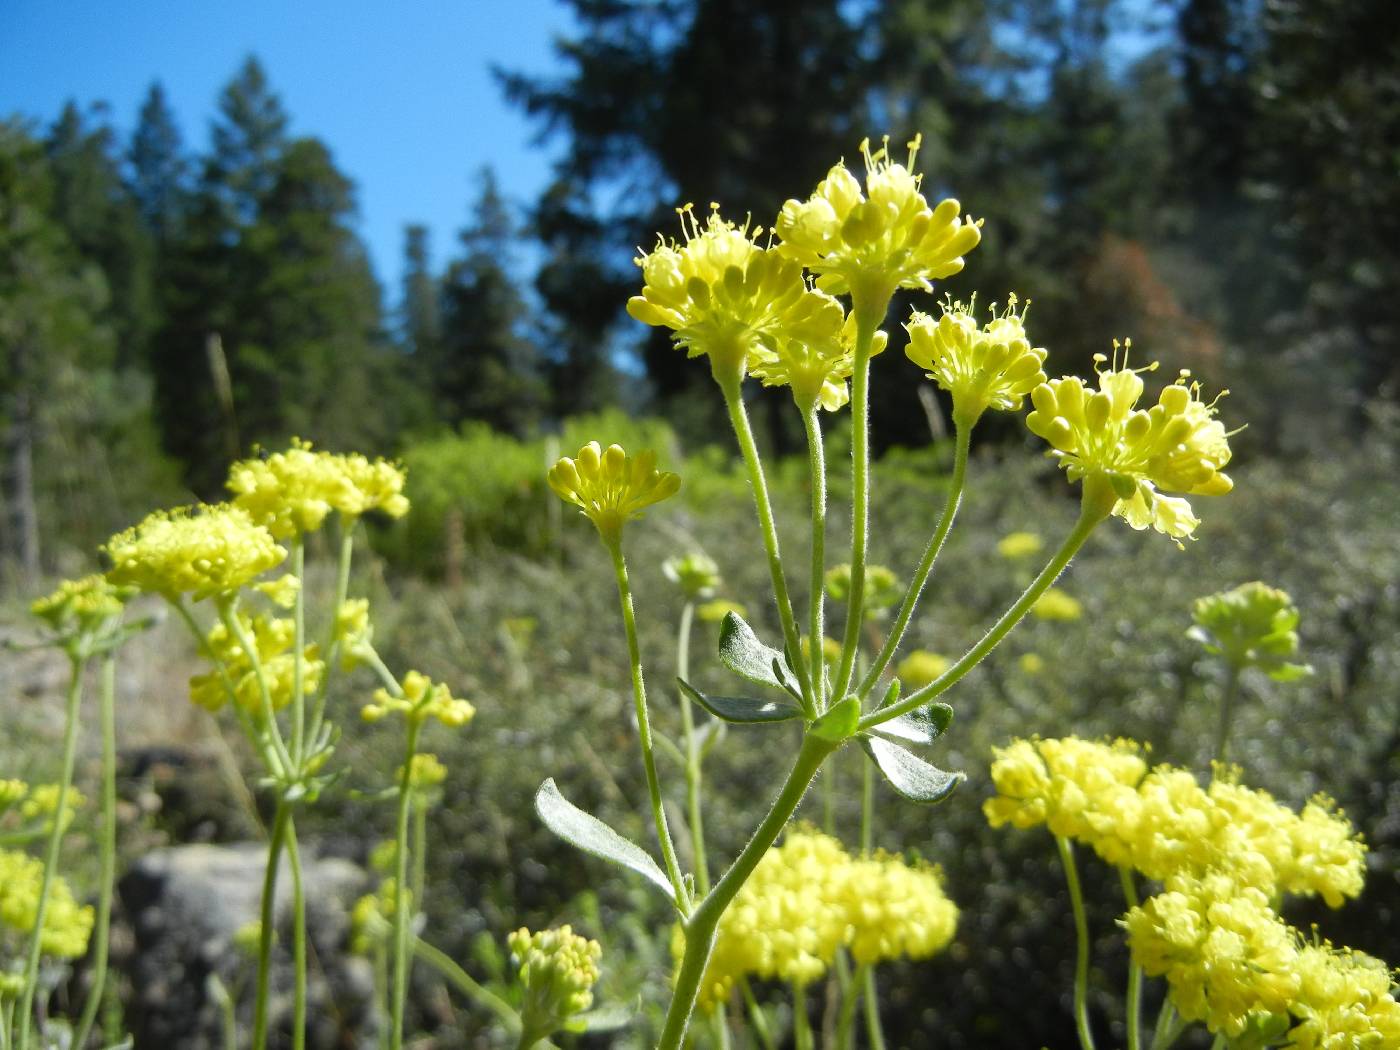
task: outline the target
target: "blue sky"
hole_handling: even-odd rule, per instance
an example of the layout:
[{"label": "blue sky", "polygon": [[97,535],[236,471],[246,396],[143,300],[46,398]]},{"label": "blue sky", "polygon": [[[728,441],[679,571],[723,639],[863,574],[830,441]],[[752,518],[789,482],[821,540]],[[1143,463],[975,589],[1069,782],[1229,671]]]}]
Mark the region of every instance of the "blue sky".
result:
[{"label": "blue sky", "polygon": [[205,0],[143,0],[139,4],[90,0],[5,0],[0,5],[0,117],[18,113],[48,125],[68,99],[109,102],[113,122],[124,135],[133,126],[141,100],[153,79],[161,79],[190,149],[205,150],[217,94],[249,52],[259,55],[292,120],[292,133],[318,136],[329,144],[340,168],[357,183],[361,230],[391,303],[397,298],[403,225],[419,220],[431,228],[435,261],[439,264],[453,251],[456,231],[465,223],[481,166],[493,165],[509,198],[521,205],[529,202],[548,178],[549,154],[530,145],[535,130],[520,112],[506,105],[489,71],[493,63],[536,73],[554,69],[551,39],[570,30],[569,14],[553,0],[467,0],[400,3],[326,0],[209,2]]}]

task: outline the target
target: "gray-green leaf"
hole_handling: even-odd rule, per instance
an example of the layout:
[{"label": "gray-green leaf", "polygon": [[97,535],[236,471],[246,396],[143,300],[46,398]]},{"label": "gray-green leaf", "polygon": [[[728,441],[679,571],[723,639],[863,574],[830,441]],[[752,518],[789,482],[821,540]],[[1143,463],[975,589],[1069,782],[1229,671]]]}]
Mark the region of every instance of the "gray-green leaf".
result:
[{"label": "gray-green leaf", "polygon": [[781,688],[795,696],[800,696],[800,686],[790,670],[782,652],[762,643],[746,622],[735,613],[729,612],[721,624],[718,655],[721,662],[733,672],[752,682]]},{"label": "gray-green leaf", "polygon": [[898,740],[921,744],[930,744],[946,731],[953,718],[953,709],[946,704],[935,702],[926,707],[913,710],[874,726],[872,731]]},{"label": "gray-green leaf", "polygon": [[539,788],[535,797],[536,811],[545,825],[562,839],[587,853],[627,868],[645,877],[674,901],[675,893],[671,883],[652,857],[636,844],[624,838],[602,821],[575,806],[561,795],[553,778],[548,778]]},{"label": "gray-green leaf", "polygon": [[786,697],[763,699],[759,698],[715,696],[701,693],[682,679],[677,679],[679,686],[687,696],[717,718],[734,723],[762,723],[783,721],[799,717],[804,713],[799,705]]},{"label": "gray-green leaf", "polygon": [[890,784],[899,794],[915,802],[928,805],[947,799],[965,778],[965,774],[945,772],[930,764],[899,745],[879,737],[864,736],[861,744]]}]

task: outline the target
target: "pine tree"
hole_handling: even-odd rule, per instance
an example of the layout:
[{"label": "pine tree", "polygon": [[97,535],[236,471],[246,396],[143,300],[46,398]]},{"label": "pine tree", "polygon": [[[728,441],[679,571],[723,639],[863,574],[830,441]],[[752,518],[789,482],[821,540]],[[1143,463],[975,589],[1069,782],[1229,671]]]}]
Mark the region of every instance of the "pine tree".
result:
[{"label": "pine tree", "polygon": [[156,80],[150,87],[140,109],[138,123],[131,139],[127,154],[130,171],[128,187],[146,227],[160,244],[177,234],[188,193],[189,162],[184,153],[182,137],[160,82]]},{"label": "pine tree", "polygon": [[506,203],[500,194],[492,171],[483,171],[471,222],[459,235],[461,255],[450,263],[442,283],[442,335],[436,352],[429,359],[429,380],[444,419],[452,424],[475,418],[521,435],[539,414],[542,395],[537,348],[525,335],[526,307],[512,271],[511,247],[516,231]]}]

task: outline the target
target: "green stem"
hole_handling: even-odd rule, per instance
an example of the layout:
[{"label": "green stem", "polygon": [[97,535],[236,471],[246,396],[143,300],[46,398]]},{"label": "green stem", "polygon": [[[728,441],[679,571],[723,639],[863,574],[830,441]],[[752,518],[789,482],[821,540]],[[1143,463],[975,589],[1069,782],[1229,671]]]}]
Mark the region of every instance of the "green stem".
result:
[{"label": "green stem", "polygon": [[741,976],[738,980],[755,1036],[763,1050],[775,1050],[775,1042],[762,1006],[758,1003],[747,977]]},{"label": "green stem", "polygon": [[390,1050],[402,1048],[404,1017],[408,983],[410,938],[408,907],[408,844],[409,821],[412,797],[410,779],[421,723],[411,717],[407,721],[405,753],[399,780],[399,793],[397,805],[393,935],[394,939],[394,980],[391,999]]},{"label": "green stem", "polygon": [[420,798],[419,803],[412,807],[413,827],[413,847],[411,851],[413,859],[413,873],[411,883],[411,894],[417,911],[422,912],[426,910],[425,894],[426,880],[427,828],[427,808]]},{"label": "green stem", "polygon": [[261,900],[258,962],[255,997],[253,1033],[253,1050],[266,1050],[268,1039],[268,1010],[272,947],[275,933],[275,895],[280,859],[291,817],[291,805],[280,797],[277,802],[269,841],[267,865],[265,869]]},{"label": "green stem", "polygon": [[934,565],[945,542],[959,509],[965,484],[969,455],[972,426],[959,423],[956,428],[956,442],[953,471],[942,515],[926,547],[921,560],[911,580],[894,623],[872,666],[861,682],[857,692],[862,698],[870,693],[897,651]]},{"label": "green stem", "polygon": [[703,974],[713,948],[718,922],[733,899],[793,814],[822,763],[840,745],[809,734],[804,737],[793,766],[765,817],[735,861],[689,916],[685,925],[685,948],[663,1031],[656,1050],[679,1050],[683,1042]]},{"label": "green stem", "polygon": [[221,620],[243,650],[259,688],[263,720],[278,764],[271,771],[279,781],[296,775],[296,768],[282,738],[269,688],[255,640],[246,631],[237,613],[235,600],[218,600],[218,609]]},{"label": "green stem", "polygon": [[633,602],[625,563],[619,538],[612,538],[607,543],[613,562],[627,641],[635,710],[644,768],[654,821],[666,870],[683,915],[688,909],[689,899],[667,823],[656,766]]},{"label": "green stem", "polygon": [[[683,690],[678,694],[682,721],[687,797],[687,809],[697,893],[702,896],[710,891],[710,883],[704,833],[702,799],[702,759],[696,737],[692,704],[687,694]],[[694,602],[688,600],[682,609],[677,640],[677,672],[680,679],[689,680],[689,646],[694,614]]]},{"label": "green stem", "polygon": [[865,566],[869,535],[869,388],[870,354],[876,330],[887,306],[886,301],[878,313],[872,310],[856,310],[857,336],[853,362],[851,401],[852,413],[852,534],[850,583],[841,662],[833,686],[833,697],[844,697],[850,685],[863,615]]},{"label": "green stem", "polygon": [[1164,1001],[1155,1028],[1150,1050],[1169,1050],[1190,1024],[1178,1016],[1174,1005],[1169,996]]},{"label": "green stem", "polygon": [[82,690],[82,679],[86,663],[85,656],[70,652],[70,680],[66,698],[61,777],[45,854],[42,879],[24,974],[23,988],[19,1001],[19,1034],[17,1042],[19,1050],[27,1050],[42,951],[43,930],[52,883],[56,876],[62,839],[65,829],[64,817],[74,772]]},{"label": "green stem", "polygon": [[388,953],[381,938],[374,944],[374,976],[376,1019],[376,1046],[384,1050],[387,1046],[387,1027],[386,1022],[389,1010],[388,1003],[389,992]]},{"label": "green stem", "polygon": [[861,761],[862,779],[860,842],[862,856],[869,856],[872,851],[873,841],[873,810],[874,788],[873,763],[869,761]]},{"label": "green stem", "polygon": [[[809,719],[816,716],[809,662],[803,653],[782,563],[777,532],[765,477],[740,390],[740,378],[720,382],[732,424],[748,474],[767,557],[771,579],[784,637],[785,645],[798,676],[804,709]],[[820,658],[814,651],[813,661]]]},{"label": "green stem", "polygon": [[307,1006],[307,944],[306,911],[303,872],[293,818],[289,815],[287,823],[285,844],[291,876],[293,900],[293,959],[294,973],[293,1026],[292,1032],[293,1050],[304,1050],[306,1042]]},{"label": "green stem", "polygon": [[1039,598],[1053,584],[1107,513],[1101,501],[1086,498],[1076,524],[1060,548],[1018,599],[971,649],[932,683],[910,694],[895,704],[872,712],[862,718],[858,729],[865,731],[892,718],[917,708],[932,700],[952,686],[983,660],[1024,617]]},{"label": "green stem", "polygon": [[794,983],[792,987],[792,999],[794,1038],[796,1050],[813,1050],[813,1038],[806,1003],[805,987]]},{"label": "green stem", "polygon": [[810,657],[808,661],[812,680],[814,706],[817,713],[823,712],[827,704],[825,661],[822,648],[824,637],[824,596],[826,507],[827,501],[824,447],[818,406],[814,403],[804,409],[803,414],[807,437],[811,494],[811,563],[809,589],[809,633]]},{"label": "green stem", "polygon": [[873,966],[866,966],[863,984],[867,1038],[870,1050],[886,1050],[879,1012],[878,994]]},{"label": "green stem", "polygon": [[512,1034],[520,1030],[520,1016],[514,1008],[476,981],[460,966],[445,953],[421,939],[415,939],[413,948],[415,955],[425,963],[437,970],[442,976],[475,1002],[494,1013]]},{"label": "green stem", "polygon": [[294,769],[300,774],[306,761],[305,746],[306,717],[304,687],[305,665],[305,538],[299,533],[293,538],[292,553],[292,571],[298,582],[293,614],[294,624],[293,680],[292,703],[292,732],[291,755],[295,763]]},{"label": "green stem", "polygon": [[1084,904],[1072,844],[1066,837],[1056,835],[1056,841],[1064,868],[1072,906],[1075,926],[1077,947],[1074,986],[1074,1007],[1076,1027],[1082,1050],[1095,1050],[1087,1012],[1087,991],[1090,945]]},{"label": "green stem", "polygon": [[73,1048],[80,1050],[86,1046],[104,994],[109,958],[110,925],[115,875],[116,847],[116,788],[115,701],[116,661],[115,652],[104,655],[101,668],[100,714],[102,741],[102,808],[103,828],[100,843],[100,876],[99,897],[95,925],[94,970],[92,983],[72,1043]]},{"label": "green stem", "polygon": [[[1141,998],[1143,979],[1143,970],[1136,960],[1130,957],[1129,975],[1126,1002],[1127,1050],[1140,1050],[1141,1042]],[[1132,869],[1125,865],[1119,865],[1119,872],[1126,903],[1129,909],[1137,907],[1139,900]]]},{"label": "green stem", "polygon": [[863,964],[857,968],[854,980],[847,982],[838,1017],[836,1036],[836,1047],[840,1050],[854,1050],[854,1023],[856,1008],[860,1001],[863,984],[863,976],[866,966]]},{"label": "green stem", "polygon": [[342,519],[340,548],[337,573],[336,596],[325,650],[327,655],[310,722],[312,740],[316,739],[323,722],[331,677],[339,667],[342,646],[338,628],[340,611],[347,598],[352,558],[355,518]]},{"label": "green stem", "polygon": [[1241,669],[1232,663],[1228,667],[1226,683],[1219,706],[1219,716],[1214,753],[1215,761],[1223,763],[1228,761],[1229,738],[1232,726],[1233,705],[1238,695],[1241,673]]},{"label": "green stem", "polygon": [[729,1050],[731,1045],[730,1034],[724,1004],[720,1003],[711,1009],[710,1013],[711,1023],[717,1050]]}]

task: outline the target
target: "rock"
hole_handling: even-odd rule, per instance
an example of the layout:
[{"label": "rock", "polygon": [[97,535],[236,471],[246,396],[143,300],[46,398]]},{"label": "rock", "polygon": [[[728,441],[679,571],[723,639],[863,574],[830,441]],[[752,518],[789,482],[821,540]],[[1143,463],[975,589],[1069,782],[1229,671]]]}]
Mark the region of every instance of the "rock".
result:
[{"label": "rock", "polygon": [[[124,1019],[138,1047],[178,1047],[190,1050],[223,1050],[223,1013],[213,993],[215,977],[235,1000],[239,1031],[245,1039],[251,1031],[256,971],[256,949],[239,946],[250,926],[258,921],[266,853],[265,845],[251,843],[222,846],[196,844],[153,850],[135,863],[119,885],[121,910],[130,928],[130,955],[115,962],[125,971],[132,992]],[[378,1020],[374,1012],[373,977],[368,963],[348,954],[349,912],[355,899],[368,888],[369,878],[361,868],[343,858],[314,858],[304,844],[302,854],[307,903],[308,953],[308,1049],[374,1048]],[[292,999],[290,871],[284,857],[279,874],[276,900],[277,936],[270,987],[271,1047],[290,1046]]]}]

